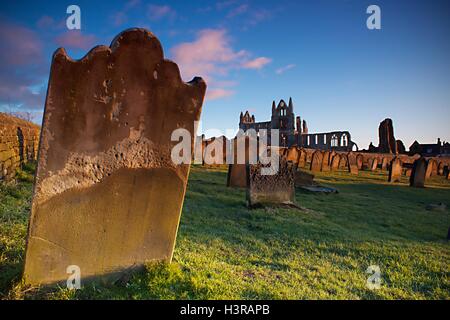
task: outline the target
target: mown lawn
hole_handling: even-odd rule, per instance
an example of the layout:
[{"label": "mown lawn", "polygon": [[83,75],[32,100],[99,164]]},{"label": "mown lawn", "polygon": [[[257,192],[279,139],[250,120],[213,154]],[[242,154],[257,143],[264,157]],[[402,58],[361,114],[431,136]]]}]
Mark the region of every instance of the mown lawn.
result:
[{"label": "mown lawn", "polygon": [[[356,177],[343,172],[317,174],[316,180],[339,190],[339,194],[321,195],[296,191],[296,201],[303,209],[270,208],[250,210],[246,209],[245,190],[226,188],[226,169],[210,169],[194,166],[191,171],[174,257],[173,264],[148,264],[147,269],[118,284],[109,286],[90,284],[75,292],[60,288],[52,291],[22,286],[20,279],[32,188],[31,178],[32,168],[25,168],[15,186],[0,186],[0,294],[3,298],[92,299],[450,299],[450,248],[446,238],[450,224],[449,211],[427,211],[427,204],[443,202],[450,206],[450,183],[442,177],[434,177],[425,190],[407,187],[406,180],[397,184],[387,184],[387,172],[362,172]],[[371,265],[378,265],[381,271],[382,284],[379,290],[370,290],[366,285],[368,275],[365,270]]]}]

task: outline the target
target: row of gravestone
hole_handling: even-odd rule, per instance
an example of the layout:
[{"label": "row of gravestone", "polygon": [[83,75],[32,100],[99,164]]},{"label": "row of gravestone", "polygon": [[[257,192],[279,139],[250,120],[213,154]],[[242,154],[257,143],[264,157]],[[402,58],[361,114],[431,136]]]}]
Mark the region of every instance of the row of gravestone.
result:
[{"label": "row of gravestone", "polygon": [[[300,148],[294,147],[282,149],[281,153],[287,157],[287,160],[297,164],[299,168],[303,168],[307,167],[314,172],[322,172],[335,171],[341,169],[347,170],[349,173],[357,175],[360,170],[367,169],[371,171],[376,171],[377,169],[388,170],[393,177],[388,179],[391,182],[399,181],[399,176],[404,175],[411,178],[413,171],[414,165],[418,160],[423,158],[416,155],[412,157],[406,156],[385,155],[381,157],[380,155],[376,156],[355,152],[341,153],[343,152],[325,151]],[[443,176],[449,179],[449,170],[450,158],[430,158],[425,160],[426,164],[426,170],[425,179],[429,179],[432,175],[438,175]]]}]

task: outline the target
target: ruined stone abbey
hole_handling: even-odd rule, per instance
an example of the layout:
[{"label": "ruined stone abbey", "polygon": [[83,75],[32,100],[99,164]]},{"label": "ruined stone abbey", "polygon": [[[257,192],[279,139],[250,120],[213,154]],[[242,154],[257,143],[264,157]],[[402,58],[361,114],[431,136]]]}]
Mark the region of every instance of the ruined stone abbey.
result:
[{"label": "ruined stone abbey", "polygon": [[284,100],[281,100],[276,107],[275,101],[272,102],[272,113],[270,121],[262,122],[255,122],[255,115],[251,115],[248,111],[240,114],[239,129],[246,131],[253,128],[257,133],[263,129],[267,130],[268,136],[268,143],[271,144],[270,135],[270,129],[279,129],[279,145],[285,147],[295,146],[302,147],[306,147],[314,149],[342,151],[352,151],[354,147],[357,149],[356,145],[351,139],[351,134],[347,131],[336,131],[324,133],[309,133],[306,120],[301,120],[300,116],[295,117],[292,99],[291,97],[287,105]]}]

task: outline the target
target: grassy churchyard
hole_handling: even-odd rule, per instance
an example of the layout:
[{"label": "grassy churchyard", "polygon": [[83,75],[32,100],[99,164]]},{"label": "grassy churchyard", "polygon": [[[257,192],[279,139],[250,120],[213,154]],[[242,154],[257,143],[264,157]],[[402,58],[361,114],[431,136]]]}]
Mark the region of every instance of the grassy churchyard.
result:
[{"label": "grassy churchyard", "polygon": [[[133,274],[114,285],[85,284],[81,290],[73,291],[61,287],[53,290],[25,287],[20,280],[32,191],[33,167],[28,165],[17,176],[17,183],[9,186],[0,185],[0,298],[7,299],[192,299],[450,299],[450,248],[445,236],[450,224],[449,211],[426,211],[427,204],[443,202],[450,206],[450,182],[441,177],[433,177],[425,189],[408,188],[406,177],[402,183],[387,184],[387,172],[373,172],[361,171],[357,177],[343,171],[316,174],[316,181],[339,189],[339,194],[322,195],[296,191],[296,200],[301,209],[285,208],[270,208],[250,210],[246,208],[245,190],[226,188],[226,168],[214,168],[192,167],[172,264],[148,263],[145,270]],[[372,265],[380,267],[381,287],[371,291],[365,283],[370,274],[365,271]]]}]

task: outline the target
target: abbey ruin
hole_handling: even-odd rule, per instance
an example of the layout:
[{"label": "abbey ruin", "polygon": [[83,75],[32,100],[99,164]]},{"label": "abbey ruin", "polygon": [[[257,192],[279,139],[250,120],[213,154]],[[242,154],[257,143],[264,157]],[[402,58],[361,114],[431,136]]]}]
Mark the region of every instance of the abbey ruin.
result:
[{"label": "abbey ruin", "polygon": [[357,149],[357,145],[351,140],[351,135],[349,131],[335,131],[323,133],[309,133],[306,120],[302,121],[300,116],[295,117],[292,99],[291,97],[287,105],[284,100],[281,100],[276,107],[275,101],[272,102],[272,113],[270,121],[260,122],[255,122],[255,116],[250,114],[248,111],[240,114],[239,129],[246,131],[253,128],[257,133],[261,130],[268,130],[268,143],[271,144],[270,135],[270,129],[279,129],[279,141],[278,145],[284,147],[290,147],[294,145],[301,147],[324,150],[345,151],[350,151]]}]

